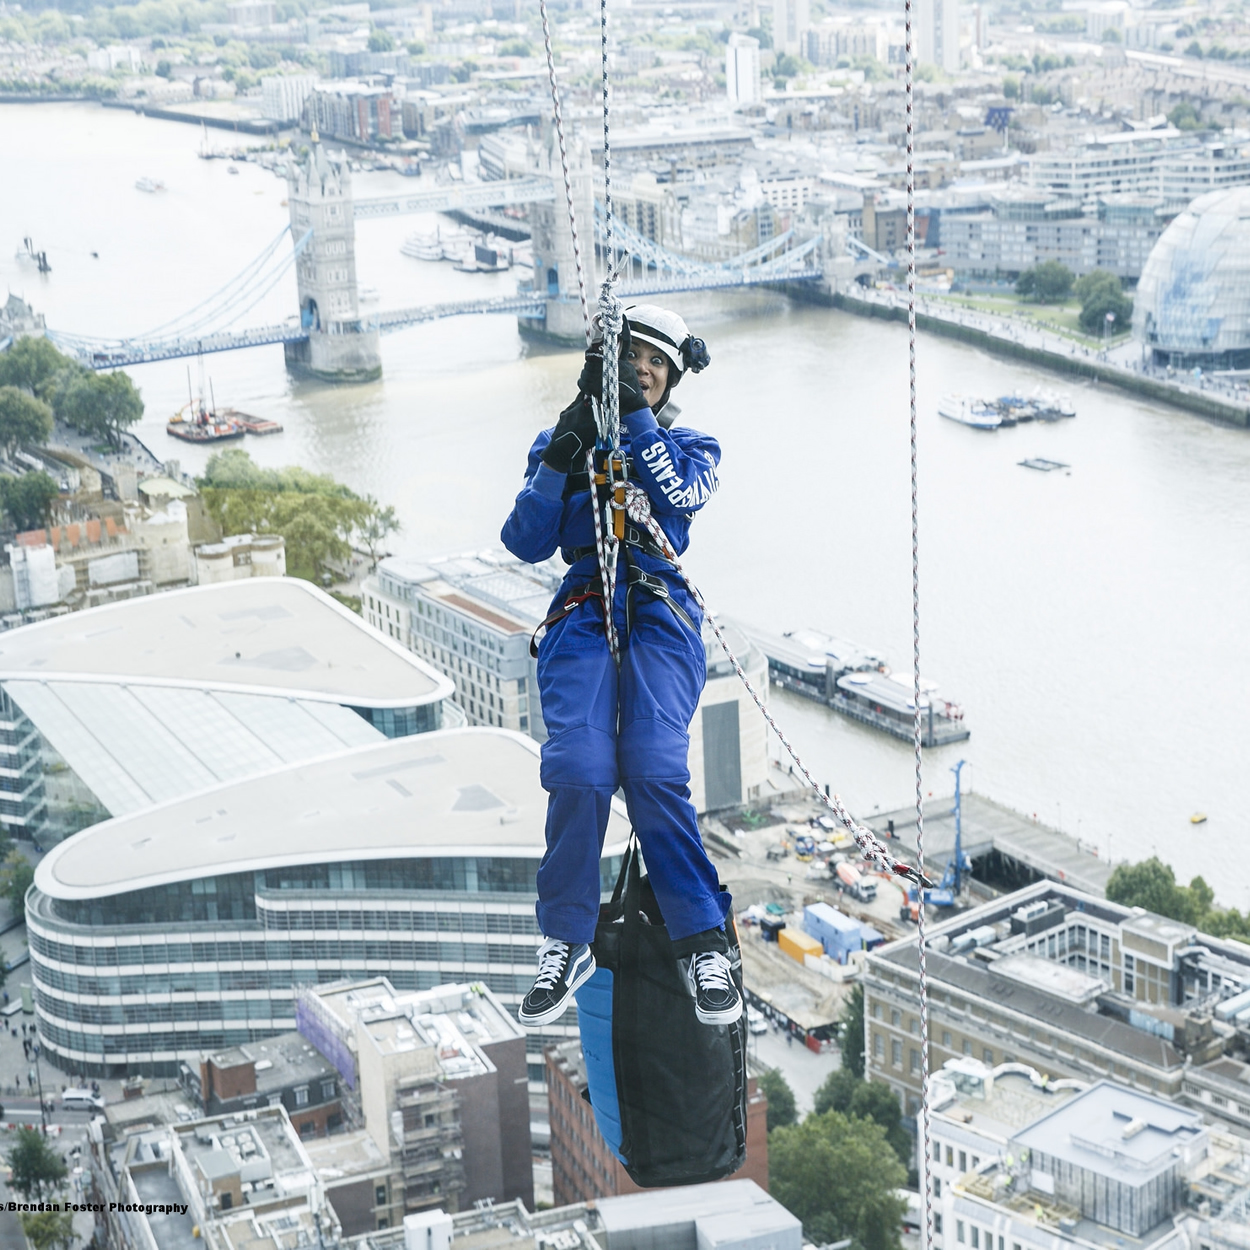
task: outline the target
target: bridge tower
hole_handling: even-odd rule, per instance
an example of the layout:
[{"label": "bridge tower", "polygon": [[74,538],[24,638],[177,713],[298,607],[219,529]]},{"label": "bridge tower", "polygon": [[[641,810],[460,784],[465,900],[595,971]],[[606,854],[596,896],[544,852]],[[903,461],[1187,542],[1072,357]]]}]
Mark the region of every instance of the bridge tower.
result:
[{"label": "bridge tower", "polygon": [[[553,124],[547,122],[531,151],[531,161],[537,173],[552,178],[556,192],[554,201],[531,204],[529,213],[534,261],[533,276],[534,291],[546,297],[545,337],[584,346],[584,327],[557,140]],[[591,309],[594,314],[599,282],[595,260],[593,203],[594,179],[590,148],[585,136],[579,133],[570,139],[569,155],[571,179],[581,253],[586,272]]]},{"label": "bridge tower", "polygon": [[285,345],[287,366],[329,381],[356,382],[376,380],[382,373],[378,330],[365,328],[360,321],[354,242],[353,200],[350,174],[345,156],[332,157],[321,145],[314,130],[310,154],[305,162],[288,166],[288,198],[292,235],[297,241],[311,228],[314,234],[297,259],[296,270],[301,323],[308,332],[308,340]]}]

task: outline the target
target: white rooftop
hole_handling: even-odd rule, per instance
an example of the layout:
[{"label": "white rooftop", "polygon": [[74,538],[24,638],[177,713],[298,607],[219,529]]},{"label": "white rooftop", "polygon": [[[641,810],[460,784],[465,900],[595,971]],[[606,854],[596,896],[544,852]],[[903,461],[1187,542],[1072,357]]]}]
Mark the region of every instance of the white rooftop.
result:
[{"label": "white rooftop", "polygon": [[[96,898],[199,877],[291,865],[412,857],[542,857],[547,797],[539,782],[538,745],[526,736],[499,729],[480,727],[411,735],[221,786],[84,829],[54,848],[36,867],[36,887],[56,899]],[[628,840],[629,826],[623,807],[614,804],[603,853],[618,853]]]},{"label": "white rooftop", "polygon": [[452,683],[310,583],[295,578],[252,578],[124,601],[22,627],[0,634],[0,680],[110,682],[125,681],[296,696],[305,699],[381,708],[409,707],[435,702],[453,694]]}]

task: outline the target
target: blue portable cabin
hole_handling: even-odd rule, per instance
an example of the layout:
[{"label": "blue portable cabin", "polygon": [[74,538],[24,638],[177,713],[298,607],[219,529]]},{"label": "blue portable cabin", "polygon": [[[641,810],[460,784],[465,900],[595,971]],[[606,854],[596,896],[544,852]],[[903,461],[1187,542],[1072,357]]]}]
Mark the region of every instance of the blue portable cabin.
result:
[{"label": "blue portable cabin", "polygon": [[862,946],[863,950],[870,951],[884,944],[886,940],[884,936],[870,924],[860,923]]},{"label": "blue portable cabin", "polygon": [[821,943],[826,955],[840,963],[845,963],[849,952],[860,950],[862,946],[861,924],[826,903],[821,902],[804,907],[803,930]]}]

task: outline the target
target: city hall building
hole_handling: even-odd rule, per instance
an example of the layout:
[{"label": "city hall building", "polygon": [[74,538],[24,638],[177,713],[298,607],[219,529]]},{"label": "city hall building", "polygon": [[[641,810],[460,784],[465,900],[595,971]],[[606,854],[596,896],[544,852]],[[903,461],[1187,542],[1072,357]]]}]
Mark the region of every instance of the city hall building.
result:
[{"label": "city hall building", "polygon": [[312,584],[296,579],[254,578],[113,603],[0,634],[0,828],[45,847],[111,817],[123,817],[219,785],[340,751],[465,723],[450,680],[408,649],[385,637]]},{"label": "city hall building", "polygon": [[[277,767],[114,817],[61,842],[40,862],[27,902],[28,939],[38,1024],[46,1056],[65,1072],[106,1078],[128,1073],[176,1075],[180,1061],[296,1028],[295,998],[300,987],[385,976],[399,990],[423,990],[446,984],[480,980],[514,1010],[532,981],[538,936],[534,912],[537,867],[544,850],[546,795],[539,784],[538,744],[519,732],[484,727],[440,730],[340,749],[334,754]],[[614,805],[601,863],[605,888],[613,884],[630,829],[623,807]],[[530,1079],[542,1080],[542,1047],[577,1035],[574,1010],[545,1032],[528,1035]],[[364,717],[336,704],[344,716]]]}]

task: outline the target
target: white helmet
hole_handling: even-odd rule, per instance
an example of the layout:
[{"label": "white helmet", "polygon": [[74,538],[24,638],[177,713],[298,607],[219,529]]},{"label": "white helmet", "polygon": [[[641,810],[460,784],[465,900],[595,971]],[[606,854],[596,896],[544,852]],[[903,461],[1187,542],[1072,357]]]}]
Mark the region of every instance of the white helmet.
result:
[{"label": "white helmet", "polygon": [[703,340],[692,337],[683,319],[678,314],[655,305],[639,304],[625,308],[625,315],[631,337],[648,343],[660,349],[675,367],[676,371],[670,378],[670,385],[674,385],[687,370],[698,373],[710,363],[710,358]]}]

